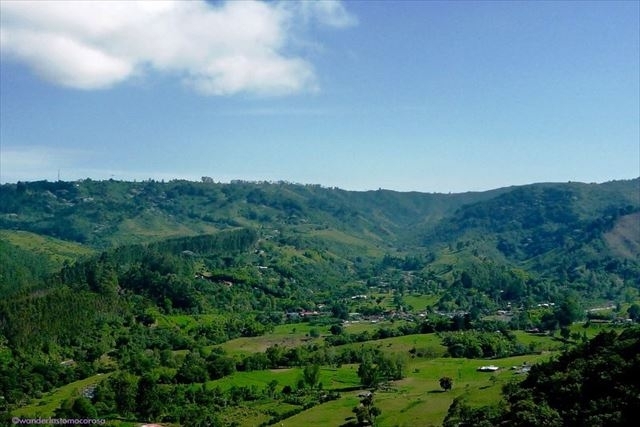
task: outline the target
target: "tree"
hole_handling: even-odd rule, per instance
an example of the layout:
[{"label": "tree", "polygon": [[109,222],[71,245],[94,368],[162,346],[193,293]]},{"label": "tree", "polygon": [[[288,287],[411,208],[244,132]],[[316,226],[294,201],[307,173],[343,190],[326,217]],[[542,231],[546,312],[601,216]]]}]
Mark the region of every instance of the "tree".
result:
[{"label": "tree", "polygon": [[96,418],[97,414],[96,410],[92,404],[90,400],[85,397],[78,397],[74,402],[71,408],[74,416],[80,418]]},{"label": "tree", "polygon": [[627,310],[627,312],[629,316],[629,318],[636,322],[640,321],[640,305],[636,303],[633,303]]},{"label": "tree", "polygon": [[96,410],[90,400],[83,396],[73,399],[68,399],[62,402],[61,406],[55,411],[55,416],[61,418],[96,418],[97,414]]},{"label": "tree", "polygon": [[304,382],[309,388],[313,388],[319,383],[320,373],[320,367],[316,363],[312,365],[305,365],[303,372],[303,378]]},{"label": "tree", "polygon": [[372,424],[375,425],[375,420],[377,416],[381,415],[382,411],[377,407],[376,406],[372,406],[369,408],[369,412],[372,420]]},{"label": "tree", "polygon": [[554,312],[554,315],[560,327],[571,325],[574,321],[580,320],[584,315],[584,311],[580,304],[578,295],[574,293],[569,293],[561,299]]},{"label": "tree", "polygon": [[195,351],[191,351],[186,356],[181,366],[176,374],[176,381],[183,383],[198,383],[208,381],[208,374],[206,361]]},{"label": "tree", "polygon": [[116,407],[119,413],[126,416],[134,413],[136,408],[136,397],[138,386],[138,381],[136,377],[128,373],[124,372],[122,373],[118,373],[109,379],[109,382],[114,393]]},{"label": "tree", "polygon": [[361,383],[364,387],[376,388],[381,381],[396,380],[402,379],[404,375],[405,359],[400,355],[391,355],[389,356],[379,352],[375,353],[368,352],[362,355],[362,361],[358,369],[358,376],[360,377]]},{"label": "tree", "polygon": [[271,398],[274,398],[276,394],[276,389],[278,385],[278,380],[275,379],[271,381],[267,384],[266,391],[267,395]]},{"label": "tree", "polygon": [[338,324],[335,324],[330,327],[330,331],[332,335],[339,335],[343,333],[344,331],[344,329],[342,325]]},{"label": "tree", "polygon": [[145,375],[139,380],[137,393],[136,397],[137,409],[141,417],[152,420],[156,419],[161,412],[163,403],[159,397],[159,391],[157,383],[157,380],[149,375]]},{"label": "tree", "polygon": [[453,385],[453,381],[452,378],[448,377],[445,376],[445,377],[440,378],[439,383],[441,388],[445,391],[451,390]]},{"label": "tree", "polygon": [[281,365],[284,359],[285,349],[277,344],[269,347],[265,350],[265,354],[269,362],[269,366],[272,368],[276,368]]},{"label": "tree", "polygon": [[563,425],[562,419],[556,410],[550,408],[546,402],[534,402],[531,400],[526,399],[515,402],[511,408],[508,421],[509,425],[520,427],[533,427],[540,426],[559,427]]},{"label": "tree", "polygon": [[371,425],[375,425],[375,420],[382,412],[378,407],[374,406],[373,397],[374,397],[373,393],[368,393],[363,396],[359,405],[353,408],[352,412],[356,413],[356,418],[359,426]]},{"label": "tree", "polygon": [[345,320],[349,318],[349,311],[347,306],[343,303],[338,302],[333,305],[331,309],[332,313],[333,316],[339,319]]},{"label": "tree", "polygon": [[230,375],[236,371],[235,360],[229,356],[212,353],[210,357],[207,360],[208,364],[207,365],[208,372],[211,379],[218,379],[228,375]]},{"label": "tree", "polygon": [[357,372],[363,386],[368,387],[377,387],[380,381],[380,377],[377,365],[374,364],[372,358],[370,354],[365,354]]}]

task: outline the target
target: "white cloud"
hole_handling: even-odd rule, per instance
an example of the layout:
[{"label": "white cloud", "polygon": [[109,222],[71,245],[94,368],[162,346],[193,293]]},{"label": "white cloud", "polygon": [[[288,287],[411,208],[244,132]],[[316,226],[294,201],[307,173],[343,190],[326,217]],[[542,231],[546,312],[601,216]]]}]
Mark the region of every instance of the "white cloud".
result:
[{"label": "white cloud", "polygon": [[329,1],[307,2],[289,2],[230,1],[215,6],[204,1],[85,1],[81,2],[4,0],[0,2],[0,45],[3,55],[25,63],[44,79],[56,84],[79,89],[106,88],[124,81],[137,74],[152,71],[164,72],[176,76],[188,85],[205,94],[230,95],[242,92],[275,95],[317,90],[312,63],[290,53],[295,25],[313,20],[322,25],[338,28],[354,25],[356,21],[339,2]]},{"label": "white cloud", "polygon": [[320,1],[305,1],[299,2],[304,17],[308,20],[314,19],[321,24],[337,28],[345,28],[358,24],[357,18],[353,15],[347,12],[340,1],[328,0],[322,0]]}]

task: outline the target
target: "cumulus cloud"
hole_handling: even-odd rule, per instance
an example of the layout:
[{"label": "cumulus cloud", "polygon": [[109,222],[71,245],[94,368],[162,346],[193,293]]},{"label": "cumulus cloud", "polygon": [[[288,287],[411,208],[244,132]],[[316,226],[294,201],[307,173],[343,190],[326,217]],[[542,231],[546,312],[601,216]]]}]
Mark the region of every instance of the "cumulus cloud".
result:
[{"label": "cumulus cloud", "polygon": [[346,28],[357,24],[357,18],[346,10],[340,2],[336,1],[302,1],[296,6],[301,7],[302,14],[305,20],[316,20],[318,23],[337,28]]},{"label": "cumulus cloud", "polygon": [[0,4],[0,45],[3,55],[25,63],[38,75],[53,83],[77,89],[96,89],[109,87],[148,72],[163,72],[177,77],[186,84],[205,94],[228,95],[245,92],[269,95],[278,95],[315,90],[317,86],[313,66],[299,54],[291,53],[292,33],[299,24],[314,21],[321,25],[340,29],[356,24],[356,19],[337,1],[300,2],[282,1],[277,2],[233,1],[213,5],[204,1],[89,1],[85,2],[4,0]]}]

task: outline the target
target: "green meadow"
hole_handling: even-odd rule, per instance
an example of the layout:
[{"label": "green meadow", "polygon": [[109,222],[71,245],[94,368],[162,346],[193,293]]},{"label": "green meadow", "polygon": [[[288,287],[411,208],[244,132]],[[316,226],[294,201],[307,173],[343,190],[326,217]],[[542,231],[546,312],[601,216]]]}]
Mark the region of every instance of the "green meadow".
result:
[{"label": "green meadow", "polygon": [[[289,324],[277,325],[272,332],[256,337],[242,337],[231,340],[217,346],[232,354],[246,354],[250,353],[263,352],[269,347],[276,345],[289,348],[296,347],[306,344],[315,343],[319,344],[323,341],[321,337],[329,334],[329,326],[315,326],[308,323]],[[312,330],[315,330],[320,336],[312,338]]]},{"label": "green meadow", "polygon": [[[537,354],[490,360],[473,360],[444,357],[447,352],[438,334],[417,334],[349,344],[334,347],[335,352],[351,349],[377,348],[386,353],[403,355],[406,363],[404,379],[393,382],[375,394],[375,403],[383,411],[378,420],[378,426],[428,426],[441,424],[454,397],[462,395],[472,404],[480,405],[498,401],[502,384],[518,377],[512,367],[547,359],[565,344],[561,339],[544,335],[537,335],[515,331],[517,340],[536,349]],[[341,398],[305,410],[280,422],[284,426],[288,425],[323,426],[344,424],[353,417],[352,409],[359,403],[360,381],[357,374],[358,364],[335,367],[322,366],[319,379],[323,389],[341,392]],[[307,323],[278,325],[272,332],[263,336],[240,338],[219,345],[231,354],[260,352],[272,345],[294,347],[308,343],[323,344],[323,337],[329,334],[329,326],[317,326]],[[206,387],[228,390],[234,387],[246,387],[262,390],[275,380],[277,392],[287,385],[294,389],[303,376],[301,367],[247,372],[238,372],[218,380],[206,382]],[[79,395],[84,388],[106,378],[109,374],[94,376],[59,388],[15,411],[13,415],[25,417],[50,416],[64,400]],[[238,423],[242,426],[254,426],[270,420],[272,416],[284,415],[302,410],[298,406],[266,399],[249,406],[242,405],[221,415],[226,421]],[[215,321],[215,315],[186,316],[161,316],[157,323],[189,329],[200,321]],[[370,323],[370,322],[351,323],[346,329],[350,333],[373,332],[376,328],[393,326],[392,322]],[[573,332],[586,331],[590,337],[604,327],[600,325],[574,325]],[[439,379],[445,375],[453,379],[453,389],[447,392],[440,390]],[[476,368],[488,364],[498,365],[501,369],[495,373],[478,372]],[[320,336],[312,339],[314,329]]]},{"label": "green meadow", "polygon": [[428,307],[432,307],[439,301],[440,295],[433,294],[425,295],[414,295],[411,294],[403,296],[403,302],[412,308],[413,311],[424,311]]},{"label": "green meadow", "polygon": [[5,240],[14,245],[35,254],[41,256],[49,262],[52,271],[57,271],[65,262],[73,262],[80,258],[87,257],[94,254],[95,250],[79,243],[71,242],[66,241],[25,231],[9,230],[0,230],[0,239]]},{"label": "green meadow", "polygon": [[52,391],[40,398],[32,401],[29,405],[13,410],[12,415],[18,417],[34,418],[39,417],[48,417],[53,415],[55,411],[66,399],[78,397],[85,388],[98,383],[109,377],[110,373],[105,374],[98,374],[66,385]]},{"label": "green meadow", "polygon": [[[389,388],[375,393],[374,403],[383,411],[376,421],[379,427],[404,426],[409,427],[420,426],[437,426],[441,424],[453,399],[462,395],[473,405],[481,405],[499,401],[502,384],[519,377],[511,367],[520,366],[525,362],[529,364],[548,359],[550,354],[528,355],[494,360],[477,360],[444,358],[411,360],[407,367],[406,378],[389,384]],[[281,426],[303,426],[314,427],[338,426],[353,418],[352,410],[359,402],[358,391],[343,392],[340,399],[317,406],[282,421]],[[439,387],[439,379],[444,376],[453,378],[453,389],[446,392]],[[494,373],[478,372],[478,367],[489,364],[500,366],[500,370]]]},{"label": "green meadow", "polygon": [[[441,424],[453,399],[462,395],[473,405],[480,405],[496,402],[500,399],[501,385],[509,381],[520,378],[513,367],[549,359],[563,344],[560,340],[547,336],[540,336],[517,332],[517,339],[525,344],[533,343],[540,353],[499,359],[485,360],[475,360],[444,357],[446,350],[437,334],[410,335],[360,343],[353,343],[335,347],[336,352],[349,348],[359,349],[378,348],[385,352],[406,355],[405,379],[390,383],[388,387],[376,392],[375,403],[383,411],[378,420],[378,426],[428,426]],[[345,365],[338,368],[322,367],[320,380],[324,389],[340,391],[341,397],[337,400],[328,402],[303,411],[277,423],[283,426],[296,426],[303,425],[313,427],[338,426],[347,422],[353,417],[352,409],[359,403],[360,383],[357,374],[358,365]],[[207,386],[225,389],[242,386],[264,389],[270,381],[276,380],[280,391],[285,385],[294,386],[302,377],[302,368],[289,368],[249,372],[239,372],[219,380],[207,382]],[[271,404],[265,402],[232,414],[241,426],[253,426],[265,421],[262,406]],[[307,329],[296,325],[283,325],[274,332],[273,336],[304,335]],[[453,378],[453,389],[445,393],[439,386],[439,379],[444,376]],[[492,364],[501,368],[495,373],[478,372],[478,367]],[[293,408],[277,405],[277,410],[270,409],[274,413],[285,413]],[[419,354],[424,357],[412,357],[412,350]],[[251,339],[264,344],[259,337]]]},{"label": "green meadow", "polygon": [[[218,387],[224,391],[233,387],[255,387],[259,389],[263,389],[272,381],[277,381],[279,391],[283,387],[287,385],[295,387],[297,383],[302,377],[302,368],[286,368],[247,372],[237,372],[229,376],[213,381],[207,382],[206,386],[209,388]],[[344,365],[338,368],[332,367],[322,367],[320,371],[320,382],[325,390],[341,390],[341,389],[358,387],[360,383],[357,373],[358,365],[351,365]]]}]

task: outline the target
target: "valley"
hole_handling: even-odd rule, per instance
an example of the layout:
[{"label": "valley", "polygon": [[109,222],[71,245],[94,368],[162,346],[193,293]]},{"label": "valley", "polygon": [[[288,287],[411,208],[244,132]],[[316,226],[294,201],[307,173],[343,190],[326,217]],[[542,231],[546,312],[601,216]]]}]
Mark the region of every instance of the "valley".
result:
[{"label": "valley", "polygon": [[[403,193],[384,190],[359,192],[282,182],[96,181],[23,182],[0,185],[0,373],[0,422],[10,423],[11,417],[103,418],[108,425],[137,427],[150,421],[166,426],[359,426],[450,426],[476,419],[492,426],[499,421],[524,426],[533,419],[553,425],[567,425],[580,402],[565,403],[535,394],[547,384],[548,366],[555,366],[558,384],[570,388],[578,370],[588,389],[597,360],[615,367],[607,380],[616,390],[619,408],[606,407],[607,396],[593,395],[593,408],[584,411],[598,425],[622,425],[637,401],[628,373],[637,370],[640,311],[640,179],[595,184],[547,183],[460,194]],[[523,418],[531,401],[543,407],[538,418]],[[494,372],[477,371],[488,364],[500,368]],[[589,362],[578,362],[587,352],[594,352]]]}]

